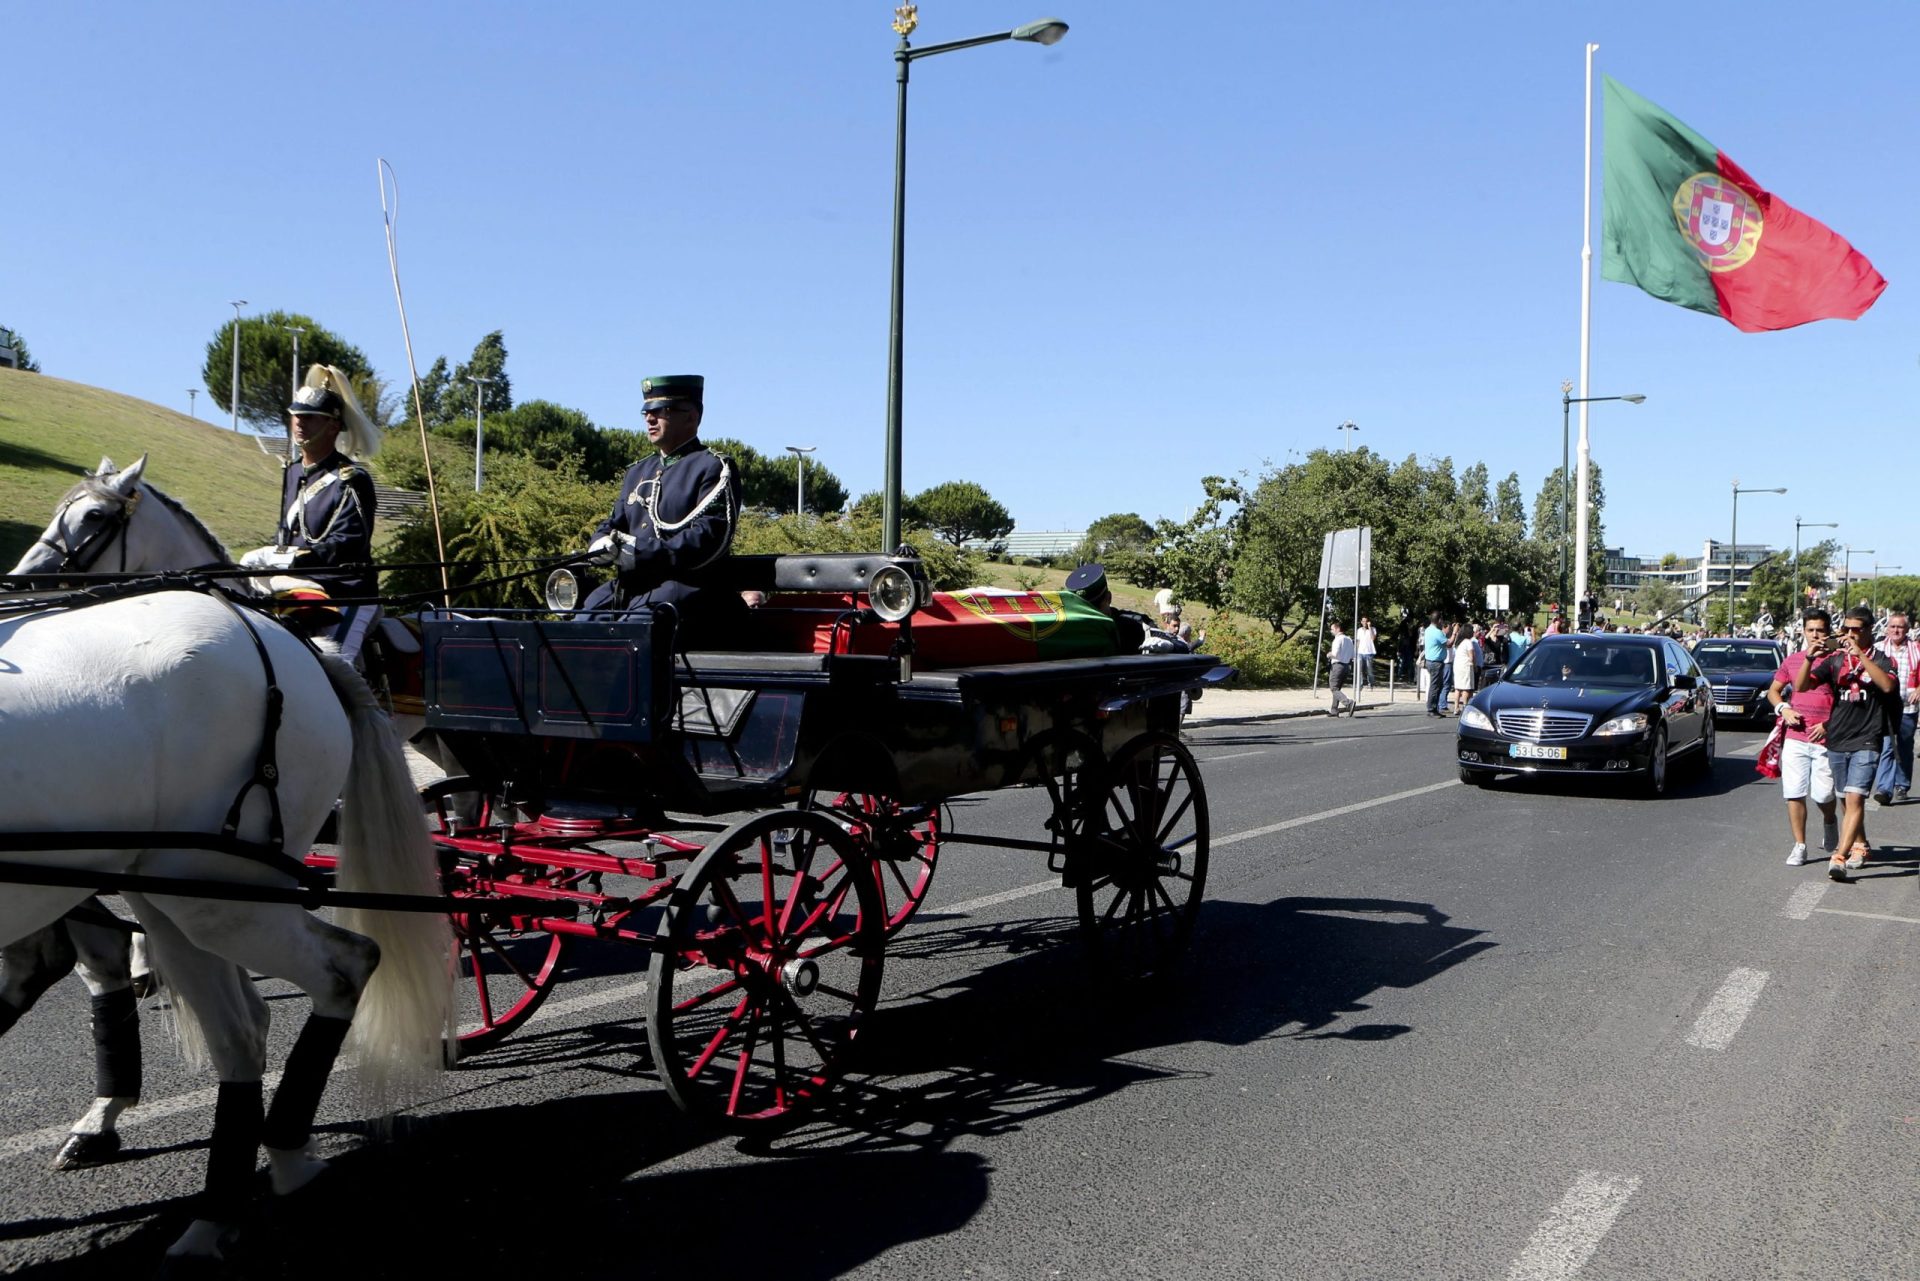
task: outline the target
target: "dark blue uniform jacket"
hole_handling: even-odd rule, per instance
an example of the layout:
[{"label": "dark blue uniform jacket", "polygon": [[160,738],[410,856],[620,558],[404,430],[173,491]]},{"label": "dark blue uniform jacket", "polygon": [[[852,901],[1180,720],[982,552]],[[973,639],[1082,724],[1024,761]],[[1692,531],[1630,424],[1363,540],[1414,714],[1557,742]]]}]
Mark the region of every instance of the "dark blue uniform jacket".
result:
[{"label": "dark blue uniform jacket", "polygon": [[[363,467],[336,451],[310,468],[297,458],[284,469],[277,545],[299,549],[290,572],[314,579],[336,596],[346,598],[374,597],[378,592],[378,574],[371,566],[375,502],[373,479]],[[357,564],[369,567],[360,571],[341,571],[331,567]]]},{"label": "dark blue uniform jacket", "polygon": [[596,528],[595,537],[614,532],[630,534],[636,540],[634,570],[619,577],[617,593],[598,592],[583,606],[673,604],[684,623],[696,624],[732,615],[740,603],[737,594],[722,586],[709,586],[715,571],[729,553],[742,502],[739,475],[730,462],[708,450],[696,437],[670,455],[651,454],[625,472],[611,515]]}]

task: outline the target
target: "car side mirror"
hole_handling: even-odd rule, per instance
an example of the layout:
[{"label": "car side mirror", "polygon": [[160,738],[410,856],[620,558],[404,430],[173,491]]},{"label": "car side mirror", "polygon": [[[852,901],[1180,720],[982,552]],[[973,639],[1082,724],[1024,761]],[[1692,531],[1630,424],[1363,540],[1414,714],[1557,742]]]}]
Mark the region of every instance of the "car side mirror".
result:
[{"label": "car side mirror", "polygon": [[1674,676],[1672,683],[1675,689],[1692,689],[1698,686],[1698,678],[1691,674],[1679,673]]}]

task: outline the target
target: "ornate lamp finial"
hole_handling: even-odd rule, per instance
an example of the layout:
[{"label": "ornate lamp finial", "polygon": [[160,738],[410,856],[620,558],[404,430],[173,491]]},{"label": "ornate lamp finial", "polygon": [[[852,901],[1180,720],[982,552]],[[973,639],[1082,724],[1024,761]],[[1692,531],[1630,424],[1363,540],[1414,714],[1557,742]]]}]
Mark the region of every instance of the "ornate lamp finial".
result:
[{"label": "ornate lamp finial", "polygon": [[917,4],[907,3],[896,7],[892,29],[904,39],[916,29],[918,21]]}]

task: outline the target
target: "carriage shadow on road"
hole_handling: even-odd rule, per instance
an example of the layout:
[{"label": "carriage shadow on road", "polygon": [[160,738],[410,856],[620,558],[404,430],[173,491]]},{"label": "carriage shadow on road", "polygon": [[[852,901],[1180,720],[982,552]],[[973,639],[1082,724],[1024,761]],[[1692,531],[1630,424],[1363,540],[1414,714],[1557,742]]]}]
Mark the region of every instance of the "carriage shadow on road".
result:
[{"label": "carriage shadow on road", "polygon": [[1014,956],[881,1009],[853,1076],[814,1119],[748,1146],[769,1153],[943,1148],[957,1137],[1008,1134],[1043,1116],[1085,1105],[1129,1088],[1179,1084],[1208,1074],[1179,1064],[1178,1047],[1199,1043],[1234,1046],[1299,1039],[1390,1040],[1415,1030],[1403,1024],[1356,1022],[1379,989],[1414,987],[1495,945],[1428,904],[1384,899],[1284,898],[1263,904],[1211,901],[1203,913],[1185,973],[1168,986],[1142,991],[1114,991],[1089,972],[1072,924],[1054,919],[977,925],[931,932],[902,949],[897,963],[974,951]]}]

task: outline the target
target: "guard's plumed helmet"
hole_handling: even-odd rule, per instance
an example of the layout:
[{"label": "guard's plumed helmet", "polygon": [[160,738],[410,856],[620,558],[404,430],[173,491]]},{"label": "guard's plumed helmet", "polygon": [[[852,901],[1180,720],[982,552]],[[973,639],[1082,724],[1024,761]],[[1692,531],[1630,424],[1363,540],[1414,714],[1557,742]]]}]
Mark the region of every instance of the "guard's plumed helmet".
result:
[{"label": "guard's plumed helmet", "polygon": [[303,384],[287,408],[288,415],[319,415],[339,418],[343,430],[335,446],[341,452],[354,458],[372,454],[379,444],[378,433],[361,408],[353,392],[347,375],[337,367],[315,364],[309,368]]}]

